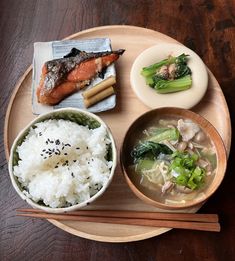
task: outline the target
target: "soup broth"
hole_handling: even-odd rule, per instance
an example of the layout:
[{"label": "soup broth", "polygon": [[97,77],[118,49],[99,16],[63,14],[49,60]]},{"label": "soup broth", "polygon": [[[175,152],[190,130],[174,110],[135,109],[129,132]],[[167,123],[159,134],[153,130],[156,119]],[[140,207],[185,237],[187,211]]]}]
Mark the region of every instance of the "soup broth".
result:
[{"label": "soup broth", "polygon": [[217,162],[215,147],[207,134],[196,124],[190,120],[186,119],[169,116],[170,117],[158,118],[148,124],[145,130],[138,135],[131,152],[132,163],[129,167],[131,179],[137,188],[144,194],[150,198],[165,204],[184,203],[189,200],[198,200],[205,195],[203,192],[209,186],[213,179],[215,174]]}]

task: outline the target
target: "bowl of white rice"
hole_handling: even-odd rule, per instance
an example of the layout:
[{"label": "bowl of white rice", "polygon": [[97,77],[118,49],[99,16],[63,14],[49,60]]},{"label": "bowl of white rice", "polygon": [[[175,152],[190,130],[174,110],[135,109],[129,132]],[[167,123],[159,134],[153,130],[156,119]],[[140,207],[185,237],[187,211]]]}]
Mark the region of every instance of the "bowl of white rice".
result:
[{"label": "bowl of white rice", "polygon": [[9,171],[12,183],[18,194],[33,207],[52,213],[59,213],[76,210],[89,204],[102,195],[112,180],[117,162],[117,155],[115,143],[112,135],[108,127],[98,116],[83,110],[72,108],[60,109],[41,115],[34,120],[19,133],[12,146],[9,161]]}]

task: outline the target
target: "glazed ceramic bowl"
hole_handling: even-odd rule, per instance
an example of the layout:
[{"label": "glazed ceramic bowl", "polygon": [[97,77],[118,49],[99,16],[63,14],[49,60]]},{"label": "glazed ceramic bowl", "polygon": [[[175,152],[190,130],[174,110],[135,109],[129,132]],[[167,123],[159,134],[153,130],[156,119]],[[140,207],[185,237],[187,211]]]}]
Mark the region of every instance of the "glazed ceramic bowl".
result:
[{"label": "glazed ceramic bowl", "polygon": [[[101,118],[92,113],[78,109],[72,108],[66,108],[64,109],[60,109],[41,115],[28,124],[18,135],[15,140],[11,148],[9,162],[9,171],[12,184],[19,196],[34,208],[37,208],[47,212],[56,213],[61,213],[78,209],[83,207],[95,201],[98,197],[102,195],[110,184],[113,177],[117,162],[117,152],[114,140],[111,132],[108,127],[101,119]],[[14,166],[18,165],[19,157],[17,151],[17,147],[22,144],[26,136],[29,132],[30,128],[34,128],[36,123],[42,122],[50,119],[62,119],[74,122],[80,125],[86,126],[90,129],[94,129],[100,127],[101,125],[105,127],[107,135],[111,142],[109,151],[107,155],[108,159],[113,162],[110,172],[109,179],[99,191],[89,199],[85,201],[78,204],[66,207],[58,208],[54,208],[47,206],[43,203],[38,203],[34,201],[26,195],[28,193],[23,193],[24,189],[16,176],[14,175],[13,170]]]},{"label": "glazed ceramic bowl", "polygon": [[[146,203],[155,206],[159,208],[168,209],[179,209],[191,207],[202,203],[206,201],[217,189],[221,183],[224,177],[227,163],[226,152],[223,142],[220,136],[214,127],[204,118],[198,114],[188,110],[177,108],[164,107],[164,108],[155,109],[147,112],[135,120],[131,125],[127,131],[122,145],[120,159],[123,173],[125,177],[126,181],[130,188],[135,194],[138,197]],[[163,119],[169,116],[175,116],[178,118],[186,119],[190,120],[198,125],[208,136],[214,145],[216,151],[217,161],[217,165],[215,173],[211,183],[207,186],[202,191],[203,196],[198,197],[185,201],[185,203],[163,203],[159,201],[152,197],[150,193],[147,193],[145,188],[139,185],[139,184],[133,176],[133,171],[130,170],[130,166],[133,165],[133,159],[131,155],[131,152],[136,144],[137,139],[150,123],[159,118]],[[136,172],[134,175],[138,175]]]},{"label": "glazed ceramic bowl", "polygon": [[[153,109],[163,107],[178,107],[186,109],[189,109],[196,105],[203,97],[206,92],[208,84],[208,75],[206,66],[198,55],[190,49],[185,46],[181,44],[169,43],[163,43],[151,47],[143,51],[135,60],[132,66],[130,76],[131,87],[138,98],[147,106]],[[150,87],[146,84],[145,79],[141,74],[142,69],[165,59],[170,55],[175,57],[184,54],[188,55],[188,60],[187,64],[191,70],[192,84],[190,88],[186,90],[172,93],[162,94],[158,93],[155,89]]]}]

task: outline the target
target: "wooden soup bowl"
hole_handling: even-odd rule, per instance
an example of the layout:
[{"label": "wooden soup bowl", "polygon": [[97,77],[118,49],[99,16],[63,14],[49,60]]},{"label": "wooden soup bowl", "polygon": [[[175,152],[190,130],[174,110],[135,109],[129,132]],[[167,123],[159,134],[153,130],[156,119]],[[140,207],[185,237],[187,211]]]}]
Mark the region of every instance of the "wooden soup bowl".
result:
[{"label": "wooden soup bowl", "polygon": [[[193,112],[189,110],[179,108],[169,107],[161,107],[163,108],[154,109],[147,112],[142,115],[133,122],[127,131],[122,146],[120,156],[121,165],[124,176],[130,188],[135,194],[138,197],[146,203],[164,209],[170,209],[174,210],[192,207],[196,205],[201,204],[207,200],[217,189],[221,183],[224,177],[226,169],[227,161],[226,151],[222,140],[219,134],[213,125],[200,115]],[[135,144],[138,137],[147,126],[152,122],[158,118],[163,119],[168,116],[175,116],[178,118],[188,119],[199,125],[200,128],[208,135],[210,139],[213,143],[215,147],[217,159],[217,166],[214,178],[209,186],[202,190],[204,195],[194,199],[188,200],[184,203],[169,204],[169,203],[166,204],[153,199],[148,196],[135,185],[128,166],[133,165],[133,160],[130,154]]]}]

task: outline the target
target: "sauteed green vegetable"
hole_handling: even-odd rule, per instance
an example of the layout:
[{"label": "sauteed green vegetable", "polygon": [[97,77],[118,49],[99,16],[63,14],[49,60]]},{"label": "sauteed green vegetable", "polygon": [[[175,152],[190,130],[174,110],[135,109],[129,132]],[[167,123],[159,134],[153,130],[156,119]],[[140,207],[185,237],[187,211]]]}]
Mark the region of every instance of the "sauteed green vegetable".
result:
[{"label": "sauteed green vegetable", "polygon": [[161,94],[176,92],[185,90],[190,88],[192,84],[191,71],[187,64],[188,59],[188,55],[182,54],[177,57],[169,56],[168,58],[156,63],[142,69],[141,73],[145,78],[147,85],[155,89],[159,93],[163,93]]}]

